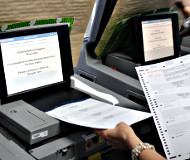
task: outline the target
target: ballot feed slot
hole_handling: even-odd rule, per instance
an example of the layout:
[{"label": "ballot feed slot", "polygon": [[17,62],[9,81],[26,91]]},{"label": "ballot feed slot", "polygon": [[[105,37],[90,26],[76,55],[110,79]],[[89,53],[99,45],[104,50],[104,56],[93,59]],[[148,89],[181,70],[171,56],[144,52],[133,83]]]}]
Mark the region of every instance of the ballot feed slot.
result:
[{"label": "ballot feed slot", "polygon": [[93,82],[96,82],[96,76],[88,73],[84,71],[80,70],[79,69],[78,73],[80,76],[84,78]]},{"label": "ballot feed slot", "polygon": [[146,108],[148,108],[148,105],[145,97],[144,96],[134,92],[130,90],[126,90],[126,97],[130,100],[141,105]]}]

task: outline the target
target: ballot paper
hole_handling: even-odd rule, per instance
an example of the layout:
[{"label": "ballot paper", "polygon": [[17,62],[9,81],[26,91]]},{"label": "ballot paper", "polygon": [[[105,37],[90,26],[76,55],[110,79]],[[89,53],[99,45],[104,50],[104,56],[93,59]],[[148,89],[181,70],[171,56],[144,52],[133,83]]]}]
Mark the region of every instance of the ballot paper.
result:
[{"label": "ballot paper", "polygon": [[49,115],[60,120],[73,124],[92,128],[107,129],[113,128],[120,122],[124,122],[130,125],[140,121],[148,118],[151,117],[151,114],[146,112],[136,111],[137,110],[128,109],[113,105],[106,103],[90,98],[78,102],[68,103],[69,104],[64,104],[50,111],[46,112]]},{"label": "ballot paper", "polygon": [[142,86],[146,97],[158,131],[164,149],[167,157],[167,159],[175,160],[180,159],[190,159],[190,97],[190,55],[189,55],[167,61],[156,64],[144,66],[136,67],[137,72]]}]

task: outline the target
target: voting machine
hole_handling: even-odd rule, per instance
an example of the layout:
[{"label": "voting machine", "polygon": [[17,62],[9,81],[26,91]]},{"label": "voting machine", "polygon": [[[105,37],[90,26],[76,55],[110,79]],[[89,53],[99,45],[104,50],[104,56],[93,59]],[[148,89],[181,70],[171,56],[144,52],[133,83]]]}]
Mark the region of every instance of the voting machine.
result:
[{"label": "voting machine", "polygon": [[[1,34],[1,52],[0,79],[1,83],[0,90],[1,97],[0,116],[0,131],[1,135],[0,144],[0,159],[5,160],[5,158],[23,160],[28,159],[51,160],[74,159],[83,159],[96,152],[108,153],[111,149],[93,133],[91,129],[81,127],[65,123],[48,116],[44,112],[50,110],[64,103],[91,97],[110,103],[124,107],[148,112],[149,110],[140,84],[137,78],[112,69],[105,62],[105,58],[98,59],[94,53],[95,47],[100,39],[103,32],[115,6],[116,0],[111,1],[105,0],[96,0],[91,18],[88,25],[82,47],[78,65],[75,69],[75,75],[73,70],[70,46],[68,26],[63,24],[19,29]],[[144,140],[148,137],[148,142],[155,141],[155,138],[150,138],[154,124],[147,119],[139,125],[135,124],[133,127],[138,136],[145,135]],[[134,73],[134,67],[140,64],[127,61],[128,71]],[[106,57],[108,61],[114,57],[115,51],[110,58]],[[104,94],[110,99],[104,98]],[[88,86],[85,91],[84,86]],[[157,140],[156,143],[161,143]]]},{"label": "voting machine", "polygon": [[[117,23],[112,33],[108,31],[110,37],[103,49],[103,54],[101,57],[96,54],[96,48],[99,43],[111,17],[115,6],[116,6],[117,0],[110,1],[108,0],[96,0],[86,31],[77,67],[74,70],[77,75],[102,86],[141,106],[141,108],[133,108],[138,110],[148,109],[148,105],[136,73],[135,67],[142,65],[150,64],[174,58],[180,56],[180,41],[179,32],[178,15],[174,9],[172,8],[160,10],[143,13],[133,17],[124,19]],[[148,136],[144,136],[143,138],[157,139],[158,135],[156,133],[152,133]],[[156,143],[152,142],[157,146],[157,150],[163,150],[159,146],[159,140]],[[153,129],[155,125],[152,125],[150,120],[147,126]],[[159,152],[164,155],[163,151]]]},{"label": "voting machine", "polygon": [[[80,76],[74,74],[72,63],[68,26],[64,24],[55,24],[51,25],[45,25],[20,29],[4,32],[0,34],[0,48],[1,52],[0,77],[1,84],[0,89],[1,98],[0,113],[0,159],[5,160],[17,159],[22,160],[34,160],[32,159],[45,160],[83,159],[97,152],[103,154],[113,152],[111,148],[106,145],[105,141],[98,137],[91,129],[62,122],[47,115],[45,112],[63,104],[91,97],[109,103],[128,108],[137,108],[140,110],[149,111],[140,105],[112,91],[90,81]],[[145,125],[145,127],[136,127],[140,134],[144,134],[150,131],[150,127]]]},{"label": "voting machine", "polygon": [[[0,159],[5,160],[17,159],[22,160],[39,159],[37,160],[81,159],[87,157],[92,154],[102,150],[108,148],[104,140],[99,140],[99,137],[95,135],[91,129],[77,126],[62,122],[47,115],[45,112],[50,110],[62,104],[91,97],[112,103],[102,97],[102,94],[108,94],[115,97],[119,101],[124,104],[126,100],[114,93],[100,86],[87,82],[81,82],[80,77],[71,78],[74,76],[72,62],[68,26],[64,24],[49,25],[25,28],[4,32],[0,34],[1,63],[0,70],[0,75],[1,82],[0,91],[1,95],[0,116]],[[83,83],[90,88],[102,93],[101,96],[95,95],[87,90],[79,87]],[[80,82],[80,85],[77,86],[76,82]]]},{"label": "voting machine", "polygon": [[82,47],[80,56],[77,67],[75,69],[75,73],[83,77],[115,92],[145,108],[148,108],[145,97],[137,76],[135,68],[137,66],[144,65],[174,58],[179,56],[180,44],[178,22],[178,16],[176,12],[171,9],[156,12],[154,11],[140,14],[131,18],[125,19],[118,23],[111,34],[108,30],[110,38],[104,48],[106,54],[100,57],[99,58],[95,52],[96,48],[106,28],[115,6],[117,2],[116,0],[111,1],[105,0],[104,1],[96,0],[89,23],[87,28]]}]

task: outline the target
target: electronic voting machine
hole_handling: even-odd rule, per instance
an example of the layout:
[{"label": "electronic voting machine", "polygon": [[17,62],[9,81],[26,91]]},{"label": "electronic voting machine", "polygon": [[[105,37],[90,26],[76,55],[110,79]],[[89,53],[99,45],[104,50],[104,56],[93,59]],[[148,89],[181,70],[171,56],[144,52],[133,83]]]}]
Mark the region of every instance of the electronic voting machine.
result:
[{"label": "electronic voting machine", "polygon": [[[0,127],[2,135],[0,135],[0,159],[4,160],[4,157],[10,157],[9,160],[14,159],[24,160],[29,159],[49,160],[80,159],[85,158],[91,154],[101,150],[107,148],[104,141],[99,142],[96,135],[87,129],[67,124],[47,116],[44,112],[66,102],[87,98],[91,96],[101,100],[105,100],[100,96],[95,95],[76,86],[75,78],[83,82],[87,85],[103,93],[109,94],[115,97],[119,106],[145,111],[149,111],[143,91],[134,71],[134,67],[146,63],[145,57],[135,57],[127,55],[115,50],[98,60],[95,54],[95,49],[102,35],[116,4],[117,0],[96,0],[88,26],[85,35],[78,64],[75,70],[75,76],[73,70],[69,37],[68,25],[59,24],[21,29],[11,31],[4,33],[0,33],[0,79],[1,83],[0,90],[1,97],[0,116]],[[165,23],[174,24],[169,27],[174,27],[173,37],[175,40],[174,52],[167,57],[170,58],[177,57],[178,43],[176,15],[172,14],[171,17],[169,13],[165,18],[164,15],[159,15],[155,22],[160,23],[160,17]],[[155,17],[151,16],[147,18],[138,18],[131,21],[138,26],[135,34],[143,32],[141,22],[145,22],[143,25],[145,28],[153,22]],[[146,123],[142,122],[140,126],[134,126],[134,130],[139,134],[148,134],[152,135],[151,131],[154,124]],[[113,62],[116,64],[127,64],[127,73],[110,69],[109,63]],[[146,37],[141,36],[136,39],[140,45],[136,49],[143,51],[144,55],[148,55],[141,42],[146,41]],[[93,144],[92,147],[88,148],[88,143]],[[155,60],[160,59],[160,57],[149,60]],[[133,60],[138,62],[134,64]]]},{"label": "electronic voting machine", "polygon": [[[0,114],[0,159],[5,160],[32,160],[36,159],[41,160],[52,160],[83,159],[97,152],[101,152],[102,154],[113,152],[110,147],[106,145],[105,141],[100,139],[91,129],[69,124],[55,119],[49,116],[44,112],[48,111],[62,104],[73,101],[84,99],[91,97],[106,102],[112,103],[124,107],[148,111],[147,109],[136,103],[114,92],[84,78],[74,74],[72,63],[68,26],[63,24],[55,24],[51,25],[45,25],[19,29],[0,33],[0,79],[1,83],[0,90],[1,97]],[[137,130],[143,130],[142,134],[149,132],[151,128],[143,127],[137,127]]]},{"label": "electronic voting machine", "polygon": [[[2,134],[0,141],[0,159],[5,160],[9,159],[10,160],[26,160],[41,159],[45,160],[52,159],[50,160],[69,159],[80,159],[85,157],[106,147],[107,147],[104,141],[93,143],[92,140],[99,138],[89,129],[71,125],[59,121],[49,116],[44,112],[52,109],[61,104],[72,101],[83,99],[90,97],[89,95],[82,92],[71,87],[71,77],[73,74],[73,70],[70,46],[69,33],[68,25],[62,24],[54,24],[52,25],[48,25],[14,30],[0,33],[0,78],[1,84],[0,89],[1,95],[0,118],[0,130]],[[89,143],[93,144],[89,147],[85,146]]]},{"label": "electronic voting machine", "polygon": [[[75,69],[75,73],[80,76],[104,87],[109,89],[131,101],[141,106],[142,107],[134,107],[134,109],[141,110],[148,109],[148,105],[136,73],[135,67],[158,62],[178,57],[180,50],[180,41],[179,32],[178,15],[174,8],[167,8],[150,11],[142,13],[130,18],[123,19],[113,26],[111,26],[115,19],[118,19],[117,14],[121,6],[119,6],[117,11],[113,12],[118,2],[117,0],[108,1],[110,0],[96,0],[86,31],[77,67]],[[153,133],[148,136],[149,140],[153,137],[157,137],[157,133]],[[152,142],[157,146],[159,146],[159,139],[157,142]],[[117,18],[111,20],[111,17],[116,14]],[[106,44],[104,44],[106,37],[109,37]],[[164,154],[162,147],[160,144],[160,150]],[[108,26],[112,29],[106,31]],[[126,1],[126,12],[128,11]],[[121,13],[121,18],[125,14]],[[156,127],[153,124],[152,129]],[[98,45],[101,47],[97,50]],[[100,51],[98,56],[97,51]],[[122,5],[122,2],[119,3]]]},{"label": "electronic voting machine", "polygon": [[[75,73],[98,84],[115,92],[147,109],[148,107],[143,91],[138,79],[135,68],[137,66],[159,62],[165,60],[174,58],[179,56],[180,43],[179,32],[178,15],[173,8],[167,8],[149,11],[144,13],[138,14],[136,16],[122,19],[116,24],[111,27],[111,22],[113,23],[115,19],[111,19],[113,15],[120,11],[113,12],[117,4],[117,0],[110,1],[108,0],[102,1],[100,0],[96,0],[86,32],[77,67],[75,69]],[[108,40],[104,40],[109,36]],[[109,30],[106,30],[108,26]],[[98,50],[99,54],[96,54]]]}]

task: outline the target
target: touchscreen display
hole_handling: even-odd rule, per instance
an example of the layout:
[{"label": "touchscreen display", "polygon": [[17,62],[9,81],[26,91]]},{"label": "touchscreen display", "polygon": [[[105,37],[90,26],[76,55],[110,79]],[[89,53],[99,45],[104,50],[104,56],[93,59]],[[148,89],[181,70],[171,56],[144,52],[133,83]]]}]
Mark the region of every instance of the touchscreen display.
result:
[{"label": "touchscreen display", "polygon": [[28,35],[3,39],[0,39],[1,48],[3,64],[4,71],[7,88],[7,94],[10,95],[39,87],[56,83],[63,81],[63,76],[61,62],[59,43],[58,34],[57,32],[52,32],[48,33],[44,33],[40,34]]},{"label": "touchscreen display", "polygon": [[163,58],[171,56],[174,56],[174,47],[173,36],[172,19],[170,18],[165,18],[167,19],[148,20],[142,21],[141,23],[142,27],[143,39],[144,57],[145,62],[146,62]]}]

